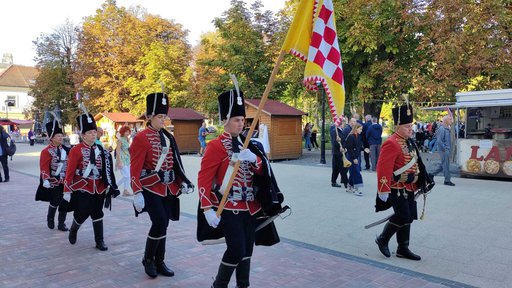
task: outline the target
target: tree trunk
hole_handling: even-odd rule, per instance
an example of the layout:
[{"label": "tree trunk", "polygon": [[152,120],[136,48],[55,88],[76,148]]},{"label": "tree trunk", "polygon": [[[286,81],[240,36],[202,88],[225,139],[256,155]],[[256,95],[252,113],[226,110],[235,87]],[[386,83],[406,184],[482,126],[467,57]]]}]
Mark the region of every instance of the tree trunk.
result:
[{"label": "tree trunk", "polygon": [[383,103],[379,101],[380,102],[365,102],[363,106],[364,110],[364,115],[363,114],[361,118],[364,119],[364,116],[370,114],[372,117],[376,117],[378,120],[380,117],[380,115]]}]

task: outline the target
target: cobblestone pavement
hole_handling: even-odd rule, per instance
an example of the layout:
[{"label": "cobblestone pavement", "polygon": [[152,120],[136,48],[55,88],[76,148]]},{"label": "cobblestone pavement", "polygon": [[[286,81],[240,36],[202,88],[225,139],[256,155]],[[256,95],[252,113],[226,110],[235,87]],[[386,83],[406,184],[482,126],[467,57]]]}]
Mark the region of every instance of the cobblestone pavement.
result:
[{"label": "cobblestone pavement", "polygon": [[[211,283],[224,249],[223,245],[202,246],[195,239],[196,223],[194,215],[182,213],[180,222],[171,222],[168,232],[166,263],[176,271],[176,276],[171,278],[161,277],[150,279],[144,274],[141,262],[146,236],[150,223],[147,213],[135,219],[130,201],[126,198],[114,199],[112,211],[105,210],[104,224],[105,228],[105,241],[109,248],[105,253],[94,248],[94,239],[91,222],[87,220],[79,231],[77,244],[69,245],[66,232],[46,228],[47,203],[34,201],[34,194],[38,181],[36,177],[12,171],[10,183],[0,183],[0,221],[1,225],[0,240],[0,287],[148,287],[208,287]],[[313,287],[471,287],[463,284],[362,258],[289,239],[282,239],[281,243],[272,247],[257,247],[254,253],[251,278],[251,287],[282,287],[286,288]],[[69,214],[67,222],[69,227],[72,218]],[[233,279],[229,287],[236,286]]]}]

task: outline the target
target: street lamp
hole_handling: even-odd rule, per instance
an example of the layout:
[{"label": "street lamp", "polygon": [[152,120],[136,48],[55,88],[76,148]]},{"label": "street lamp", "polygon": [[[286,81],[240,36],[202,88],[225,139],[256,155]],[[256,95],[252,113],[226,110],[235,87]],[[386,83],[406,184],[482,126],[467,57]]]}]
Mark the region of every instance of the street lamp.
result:
[{"label": "street lamp", "polygon": [[321,103],[322,107],[321,111],[322,115],[322,130],[321,139],[321,151],[320,164],[326,164],[325,153],[325,102],[325,90],[322,84],[322,82],[318,81],[316,82],[318,89],[322,92],[321,95]]}]

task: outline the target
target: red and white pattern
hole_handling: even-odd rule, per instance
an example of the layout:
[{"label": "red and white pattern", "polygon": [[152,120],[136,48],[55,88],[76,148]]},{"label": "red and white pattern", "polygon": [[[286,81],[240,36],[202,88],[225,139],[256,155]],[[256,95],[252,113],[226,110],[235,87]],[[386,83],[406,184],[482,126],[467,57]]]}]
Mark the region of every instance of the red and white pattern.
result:
[{"label": "red and white pattern", "polygon": [[[332,0],[315,0],[313,5],[313,28],[307,56],[292,48],[289,52],[293,55],[298,57],[302,60],[307,62],[305,70],[306,74],[303,82],[306,88],[313,91],[318,91],[317,83],[321,82],[327,95],[330,111],[336,124],[339,125],[343,117],[343,111],[337,111],[335,102],[340,101],[344,101],[344,95],[332,95],[334,94],[329,87],[328,79],[332,80],[331,84],[340,85],[343,92],[344,90],[344,81],[340,50],[337,35],[334,18],[334,9]],[[316,71],[316,69],[310,69],[311,65],[318,65],[323,72],[321,75],[310,75],[308,71]],[[318,17],[314,17],[318,13]]]}]

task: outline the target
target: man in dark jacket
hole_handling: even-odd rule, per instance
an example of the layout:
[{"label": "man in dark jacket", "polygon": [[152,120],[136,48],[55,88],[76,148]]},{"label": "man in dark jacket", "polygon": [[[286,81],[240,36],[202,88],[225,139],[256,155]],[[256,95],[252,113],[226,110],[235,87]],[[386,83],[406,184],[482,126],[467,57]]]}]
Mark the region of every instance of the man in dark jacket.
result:
[{"label": "man in dark jacket", "polygon": [[343,161],[342,154],[344,149],[345,143],[343,136],[343,125],[337,126],[333,123],[330,128],[330,133],[332,152],[332,163],[331,186],[334,187],[342,187],[337,182],[338,175],[341,175],[341,181],[344,185],[345,188],[347,188],[348,179],[347,176],[347,169],[343,167]]},{"label": "man in dark jacket", "polygon": [[[365,149],[370,148],[370,145],[368,140],[367,137],[366,138],[368,128],[372,125],[372,116],[370,115],[366,115],[365,118],[365,122],[361,125],[363,125],[362,137],[363,147]],[[365,166],[365,170],[369,170],[370,168],[370,154],[365,152],[364,151]]]},{"label": "man in dark jacket", "polygon": [[[10,139],[10,137],[6,131],[5,131],[4,127],[0,125],[0,162],[2,165],[4,174],[4,178],[3,182],[8,182],[9,180],[9,171],[7,157],[8,159],[7,148],[7,139]],[[0,173],[0,182],[2,182],[2,177]]]},{"label": "man in dark jacket", "polygon": [[382,136],[383,128],[378,122],[376,117],[372,117],[372,124],[367,129],[366,134],[366,138],[369,144],[371,164],[372,171],[376,171],[377,162],[379,157],[382,141]]}]

